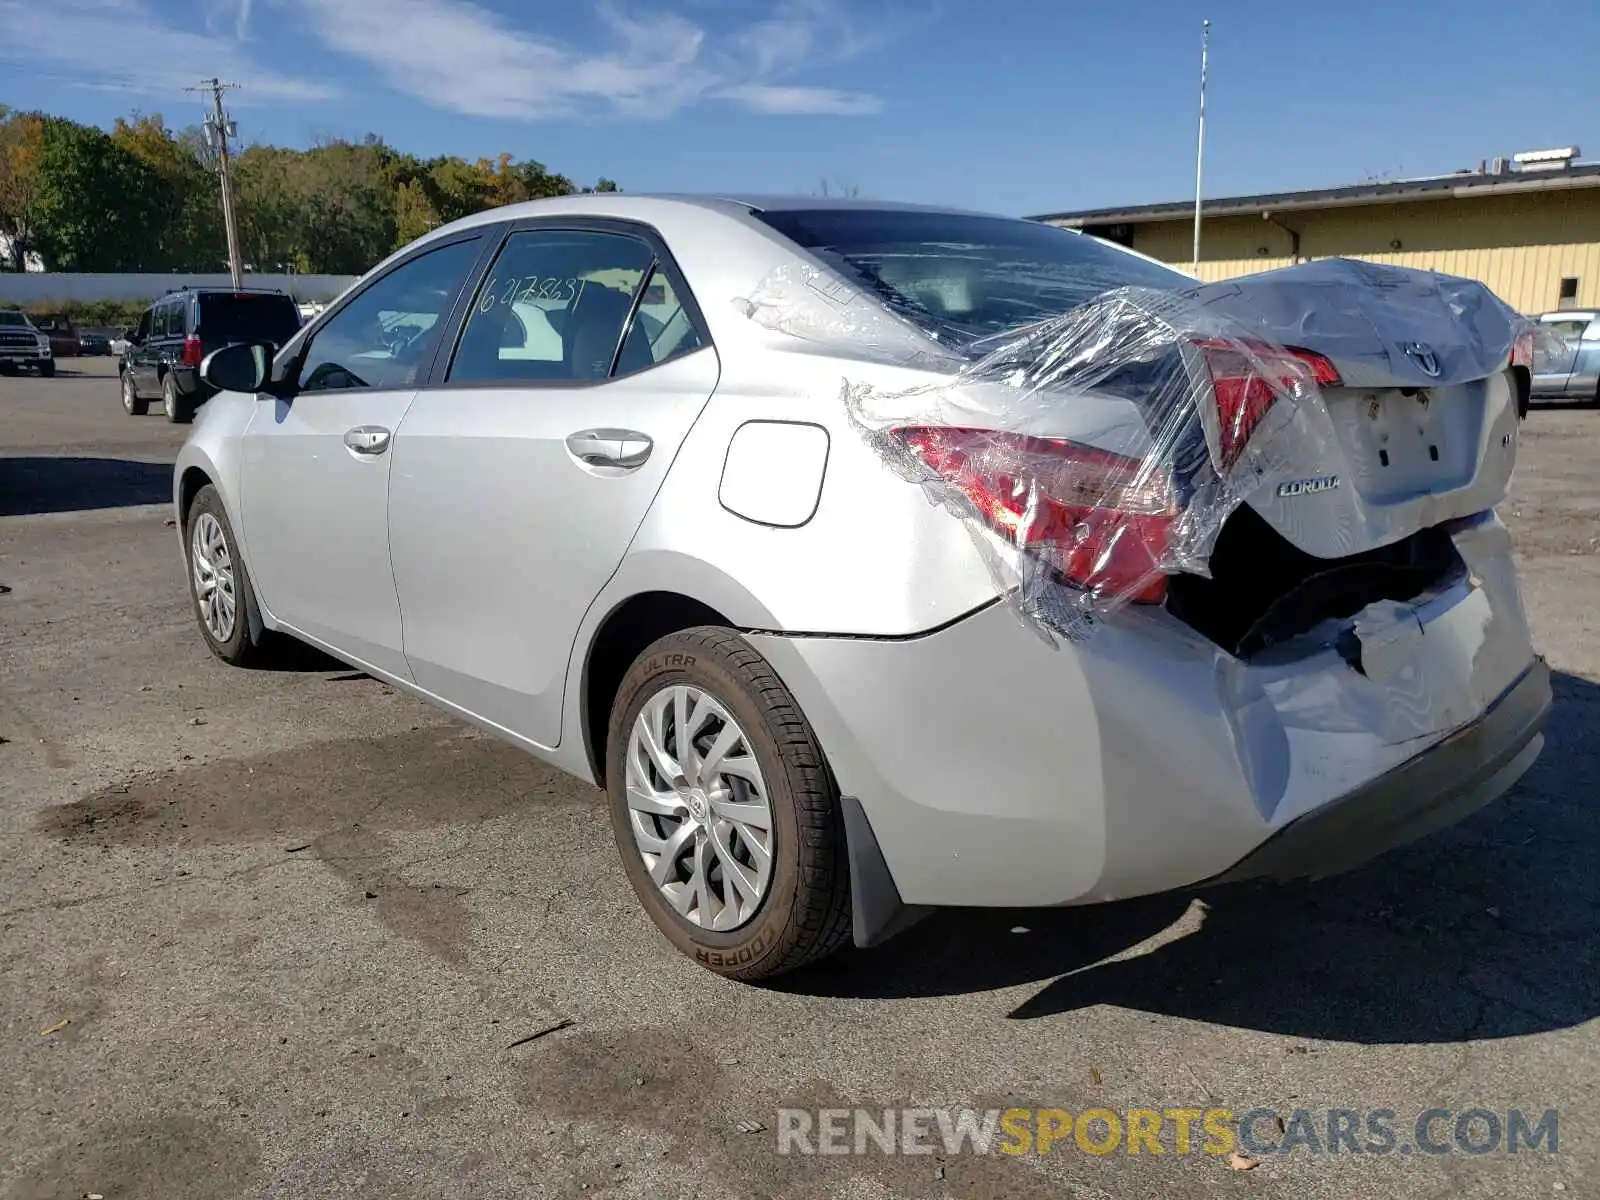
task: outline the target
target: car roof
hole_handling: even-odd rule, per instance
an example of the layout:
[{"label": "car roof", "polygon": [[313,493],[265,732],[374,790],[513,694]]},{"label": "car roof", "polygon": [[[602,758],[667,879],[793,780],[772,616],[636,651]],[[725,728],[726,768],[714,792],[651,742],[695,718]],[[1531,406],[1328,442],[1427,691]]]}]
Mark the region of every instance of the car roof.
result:
[{"label": "car roof", "polygon": [[606,192],[542,198],[480,211],[431,232],[429,238],[482,225],[548,215],[611,217],[648,220],[652,214],[669,209],[691,208],[736,215],[767,211],[806,211],[818,209],[939,213],[950,215],[993,216],[951,207],[892,201],[783,195],[643,193]]},{"label": "car roof", "polygon": [[1537,315],[1534,319],[1541,322],[1552,322],[1562,320],[1594,320],[1600,317],[1600,309],[1574,309],[1557,310]]}]

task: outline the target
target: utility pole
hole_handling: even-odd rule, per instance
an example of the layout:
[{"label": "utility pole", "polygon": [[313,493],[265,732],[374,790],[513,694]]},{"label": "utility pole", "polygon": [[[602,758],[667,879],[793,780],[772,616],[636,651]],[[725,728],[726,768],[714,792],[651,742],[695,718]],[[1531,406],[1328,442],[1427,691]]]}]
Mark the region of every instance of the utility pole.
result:
[{"label": "utility pole", "polygon": [[1199,126],[1196,173],[1192,265],[1194,271],[1197,275],[1200,261],[1203,163],[1205,132],[1205,97],[1207,74],[1210,21],[1206,19],[1203,23],[1200,81]]},{"label": "utility pole", "polygon": [[217,78],[201,81],[201,86],[185,89],[192,92],[210,92],[213,110],[204,123],[208,145],[217,152],[222,205],[225,224],[230,271],[234,288],[239,289],[243,287],[242,262],[235,215],[230,173],[229,138],[238,136],[235,123],[228,119],[223,107],[223,92],[236,89],[238,85],[223,83]]}]

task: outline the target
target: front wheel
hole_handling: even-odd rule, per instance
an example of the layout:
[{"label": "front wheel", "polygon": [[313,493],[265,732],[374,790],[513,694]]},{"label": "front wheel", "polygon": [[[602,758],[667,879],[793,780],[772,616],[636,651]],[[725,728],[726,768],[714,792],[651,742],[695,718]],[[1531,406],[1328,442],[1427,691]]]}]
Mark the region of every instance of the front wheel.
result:
[{"label": "front wheel", "polygon": [[816,738],[793,697],[763,657],[737,631],[704,626],[670,635],[649,646],[628,671],[614,702],[609,730],[607,783],[614,831],[630,882],[651,919],[679,949],[718,974],[750,982],[775,975],[835,951],[849,936],[851,913],[845,834],[836,785]]},{"label": "front wheel", "polygon": [[213,654],[232,665],[247,665],[261,656],[261,648],[251,639],[251,613],[256,609],[253,591],[221,498],[213,485],[207,483],[197,494],[186,517],[185,540],[191,600],[202,635]]},{"label": "front wheel", "polygon": [[138,396],[131,371],[125,369],[121,373],[121,388],[122,402],[125,412],[134,416],[144,416],[148,410],[148,401],[142,399]]},{"label": "front wheel", "polygon": [[39,362],[38,367],[39,375],[43,378],[53,378],[56,374],[56,364],[54,360]]}]

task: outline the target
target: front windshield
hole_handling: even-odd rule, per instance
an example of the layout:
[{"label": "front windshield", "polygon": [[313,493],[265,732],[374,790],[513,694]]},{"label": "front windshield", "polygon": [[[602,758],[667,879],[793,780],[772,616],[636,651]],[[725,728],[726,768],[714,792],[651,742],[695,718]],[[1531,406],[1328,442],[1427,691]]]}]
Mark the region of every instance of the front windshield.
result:
[{"label": "front windshield", "polygon": [[15,311],[0,311],[0,326],[26,326],[28,323],[23,313]]},{"label": "front windshield", "polygon": [[756,217],[846,275],[867,285],[896,312],[936,335],[956,334],[960,339],[990,337],[1061,313],[1107,291],[1128,285],[1168,290],[1193,286],[1191,278],[1088,236],[1036,222],[965,214],[856,208],[756,212]]}]

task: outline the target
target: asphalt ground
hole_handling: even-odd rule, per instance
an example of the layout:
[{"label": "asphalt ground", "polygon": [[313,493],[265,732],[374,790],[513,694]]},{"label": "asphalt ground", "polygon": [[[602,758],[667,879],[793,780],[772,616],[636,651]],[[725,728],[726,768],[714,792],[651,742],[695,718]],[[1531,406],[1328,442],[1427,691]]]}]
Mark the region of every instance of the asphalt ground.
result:
[{"label": "asphalt ground", "polygon": [[[673,951],[647,921],[624,880],[599,794],[361,674],[311,654],[288,671],[234,671],[211,658],[194,629],[166,498],[182,428],[121,412],[111,360],[67,360],[59,379],[0,378],[0,633],[0,1196],[13,1197],[1012,1197],[1595,1196],[1600,1169],[1600,830],[1594,810],[1600,739],[1600,411],[1537,409],[1530,418],[1507,517],[1517,535],[1526,601],[1558,692],[1545,754],[1512,795],[1465,823],[1343,878],[1313,886],[1163,897],[1095,909],[939,914],[877,951],[851,952],[765,989],[723,982]],[[1273,1110],[1253,1122],[1250,1160],[1177,1148],[1171,1122],[1154,1152],[1089,1154],[1068,1133],[1045,1153],[779,1154],[780,1109],[868,1108],[1007,1107],[1110,1110]],[[1455,1135],[1455,1116],[1475,1108],[1536,1124],[1554,1109],[1557,1145],[1469,1154]],[[1355,1110],[1363,1147],[1372,1110],[1394,1110],[1391,1153],[1328,1153],[1330,1109]],[[1442,1108],[1426,1128],[1447,1152],[1415,1142],[1415,1117]],[[1482,1149],[1491,1129],[1479,1114],[1463,1140]]]}]

